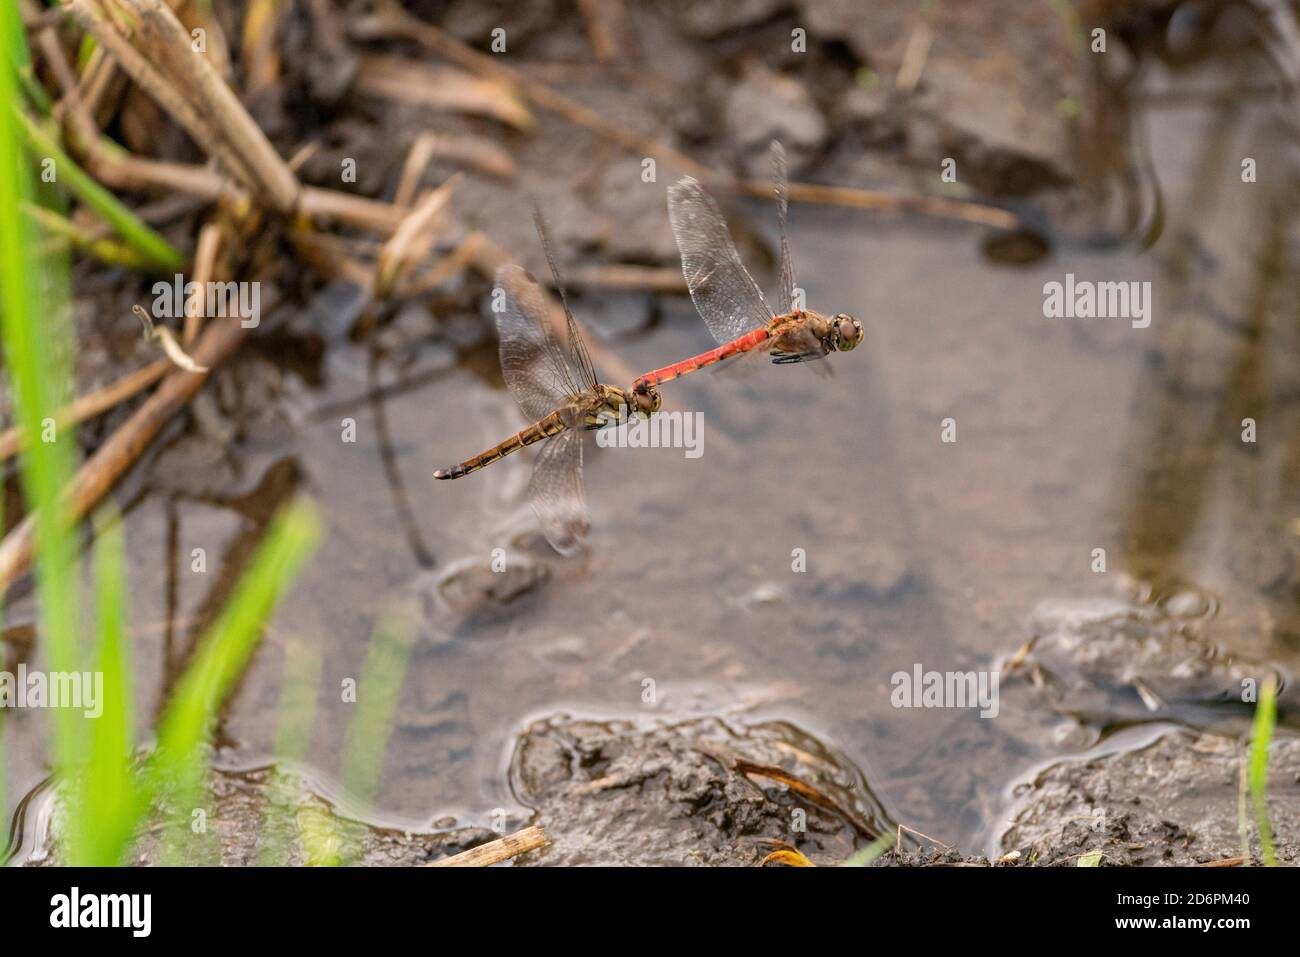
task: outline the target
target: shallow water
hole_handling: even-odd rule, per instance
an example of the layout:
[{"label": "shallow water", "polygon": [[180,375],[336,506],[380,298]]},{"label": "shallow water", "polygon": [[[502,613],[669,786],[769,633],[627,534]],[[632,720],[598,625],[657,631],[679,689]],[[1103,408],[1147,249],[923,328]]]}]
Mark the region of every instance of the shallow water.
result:
[{"label": "shallow water", "polygon": [[[1300,373],[1297,317],[1294,146],[1268,99],[1218,104],[1200,96],[1146,107],[1136,119],[1156,177],[1137,166],[1138,194],[1164,198],[1154,243],[1059,241],[1047,257],[1020,267],[991,261],[971,228],[795,206],[791,227],[796,266],[814,309],[855,313],[868,331],[858,351],[831,357],[836,376],[825,381],[798,367],[698,374],[664,388],[670,408],[703,413],[703,455],[692,460],[677,449],[587,449],[586,480],[593,527],[591,560],[565,563],[538,544],[519,500],[532,463],[520,454],[457,483],[434,482],[432,470],[497,442],[521,424],[482,350],[379,403],[365,401],[368,359],[360,346],[334,345],[321,384],[302,388],[291,404],[300,421],[249,435],[229,452],[242,466],[244,496],[202,496],[202,461],[166,482],[186,497],[143,484],[128,513],[139,695],[146,720],[184,656],[190,621],[222,590],[213,579],[238,566],[276,503],[297,487],[322,502],[330,538],[283,606],[224,723],[224,767],[255,767],[274,751],[278,694],[287,647],[315,646],[323,664],[309,766],[320,780],[337,779],[340,745],[356,709],[337,690],[361,672],[370,635],[384,610],[405,609],[419,622],[373,820],[411,823],[521,824],[530,812],[511,795],[506,768],[516,734],[534,720],[560,712],[652,719],[697,714],[789,720],[848,755],[894,819],[949,843],[976,849],[1001,819],[1009,781],[1053,756],[1082,751],[1118,727],[1172,720],[1233,730],[1247,719],[1214,682],[1178,682],[1190,657],[1232,655],[1290,675],[1300,663]],[[988,670],[1029,641],[1099,619],[1101,631],[1113,637],[1121,620],[1146,623],[1131,645],[1086,663],[1061,641],[1043,666],[1109,691],[1097,700],[1053,699],[1005,673],[996,719],[965,709],[895,709],[889,693],[894,672]],[[1045,319],[1043,286],[1066,276],[1152,281],[1154,321]],[[712,346],[686,298],[665,298],[653,327],[605,341],[638,372]],[[41,780],[39,717],[20,716],[11,732],[11,789],[26,792]],[[1207,89],[1228,81],[1210,69],[1170,78],[1154,67],[1146,88]],[[1171,681],[1152,704],[1133,667],[1146,654]],[[587,295],[576,302],[579,320],[610,312],[609,301]],[[1260,182],[1240,182],[1239,155],[1260,157]],[[485,571],[495,547],[507,549],[507,582]],[[505,589],[511,600],[468,608],[482,587]],[[191,548],[209,549],[208,575],[188,573]],[[341,418],[356,418],[358,442],[340,442]],[[1087,236],[1090,225],[1064,219],[1060,235]],[[1258,421],[1258,442],[1241,442],[1243,417]],[[771,209],[744,206],[770,236]],[[947,417],[956,420],[956,442],[940,440]],[[1106,572],[1092,570],[1097,547],[1106,549]],[[806,572],[791,570],[796,549],[806,556]]]}]

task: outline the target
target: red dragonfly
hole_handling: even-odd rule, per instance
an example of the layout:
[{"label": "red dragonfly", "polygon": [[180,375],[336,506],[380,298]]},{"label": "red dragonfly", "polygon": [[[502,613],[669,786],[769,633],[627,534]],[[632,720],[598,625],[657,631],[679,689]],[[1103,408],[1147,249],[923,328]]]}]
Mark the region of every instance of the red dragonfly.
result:
[{"label": "red dragonfly", "polygon": [[582,480],[582,431],[622,422],[632,414],[649,416],[660,408],[660,396],[652,386],[633,398],[631,391],[598,383],[594,368],[568,303],[543,218],[535,211],[535,224],[566,316],[566,342],[562,344],[551,331],[548,300],[534,276],[515,264],[500,267],[494,281],[504,294],[504,308],[495,314],[504,381],[524,414],[533,424],[491,449],[451,467],[434,471],[435,479],[459,479],[529,445],[547,441],[537,459],[528,492],[531,505],[550,544],[561,554],[570,555],[583,549],[590,528]]},{"label": "red dragonfly", "polygon": [[649,395],[659,384],[751,351],[770,351],[774,363],[783,364],[822,359],[833,351],[850,351],[863,340],[864,331],[857,319],[842,313],[829,318],[801,306],[787,240],[788,182],[784,149],[774,140],[772,150],[774,190],[778,212],[780,247],[781,314],[773,311],[743,264],[719,208],[695,178],[685,176],[668,190],[669,219],[680,251],[684,276],[693,302],[719,347],[642,375],[632,385],[633,396]]}]

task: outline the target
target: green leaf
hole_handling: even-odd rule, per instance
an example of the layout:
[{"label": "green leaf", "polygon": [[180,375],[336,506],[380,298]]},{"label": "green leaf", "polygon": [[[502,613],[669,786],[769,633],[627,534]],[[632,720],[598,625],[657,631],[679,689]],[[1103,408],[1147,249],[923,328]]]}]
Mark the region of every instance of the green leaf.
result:
[{"label": "green leaf", "polygon": [[894,845],[896,839],[894,834],[883,834],[865,848],[860,849],[843,862],[841,866],[850,867],[867,867]]},{"label": "green leaf", "polygon": [[1252,730],[1252,737],[1248,767],[1248,778],[1255,814],[1257,832],[1260,840],[1261,850],[1266,866],[1276,866],[1276,860],[1266,798],[1268,774],[1268,752],[1276,724],[1276,685],[1270,677],[1261,687]]},{"label": "green leaf", "polygon": [[58,182],[65,184],[75,195],[115,230],[119,236],[156,270],[170,273],[184,269],[186,258],[154,230],[142,221],[114,195],[92,178],[63,150],[54,137],[33,120],[20,113],[19,117],[29,150],[36,160],[53,159]]},{"label": "green leaf", "polygon": [[200,802],[207,770],[206,745],[213,720],[260,641],[266,621],[319,540],[321,532],[318,511],[304,499],[290,504],[277,516],[222,615],[201,642],[191,662],[177,684],[161,722],[157,747],[151,759],[147,792],[151,798],[164,797],[175,815],[167,856],[183,859],[178,843]]},{"label": "green leaf", "polygon": [[69,849],[69,864],[84,866],[114,866],[124,864],[140,815],[133,763],[134,700],[131,685],[131,661],[125,629],[126,613],[121,523],[118,515],[101,512],[94,549],[98,646],[97,674],[103,677],[99,705],[100,714],[90,722],[90,751],[84,776],[77,787],[84,788],[83,799],[75,802],[76,819],[71,822],[73,832],[78,838]]}]

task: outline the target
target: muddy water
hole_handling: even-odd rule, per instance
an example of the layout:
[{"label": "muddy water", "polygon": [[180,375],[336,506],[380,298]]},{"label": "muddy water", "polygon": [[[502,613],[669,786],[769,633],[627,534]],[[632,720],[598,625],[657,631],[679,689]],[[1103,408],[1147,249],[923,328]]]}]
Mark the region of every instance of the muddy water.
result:
[{"label": "muddy water", "polygon": [[[519,455],[458,483],[435,483],[432,470],[496,442],[520,423],[481,346],[457,364],[446,342],[426,346],[428,376],[375,402],[363,398],[373,383],[400,377],[392,368],[373,372],[363,346],[334,345],[320,382],[297,386],[279,423],[265,423],[232,447],[242,484],[205,493],[206,461],[181,437],[168,448],[169,478],[133,488],[128,520],[142,721],[152,715],[220,576],[238,567],[274,504],[300,488],[323,503],[330,539],[281,609],[225,720],[222,765],[252,768],[274,753],[277,697],[287,649],[302,644],[320,649],[321,684],[308,767],[320,781],[334,781],[353,705],[339,700],[342,683],[359,675],[378,616],[395,608],[413,617],[416,641],[399,701],[382,785],[368,817],[405,827],[522,824],[530,814],[511,791],[506,766],[519,731],[554,714],[653,720],[717,714],[736,722],[784,719],[828,742],[858,766],[891,817],[959,847],[979,848],[1004,813],[1010,781],[1055,755],[1082,752],[1121,726],[1162,721],[1240,731],[1239,678],[1297,669],[1300,436],[1293,159],[1284,129],[1267,105],[1196,98],[1147,106],[1136,120],[1151,156],[1137,188],[1165,204],[1151,243],[1060,241],[1046,258],[1018,267],[992,261],[969,228],[796,207],[791,228],[796,265],[813,307],[860,316],[868,337],[825,381],[800,368],[757,367],[747,376],[699,374],[665,389],[671,409],[703,413],[703,451],[588,448],[586,477],[593,527],[591,560],[565,563],[539,545],[520,499],[531,462]],[[890,679],[895,672],[989,670],[1033,638],[1047,684],[1005,672],[997,714],[892,707]],[[1156,299],[1149,329],[1117,319],[1045,319],[1043,285],[1069,274],[1092,280],[1150,280]],[[686,299],[665,298],[652,327],[605,338],[627,365],[641,371],[712,345]],[[41,776],[37,720],[16,723],[16,788],[32,789]],[[577,300],[579,317],[599,326],[610,302],[591,295]],[[1241,183],[1240,156],[1259,158],[1260,182]],[[1209,72],[1176,81],[1201,90],[1227,81]],[[189,572],[195,547],[208,549],[208,575]],[[486,570],[496,548],[505,549],[507,576]],[[1242,443],[1242,418],[1258,421],[1258,442]],[[1063,234],[1088,236],[1093,224],[1066,219]],[[341,442],[342,419],[356,419],[357,442]],[[740,207],[770,227],[770,208]],[[956,442],[941,441],[946,418],[955,420]]]}]

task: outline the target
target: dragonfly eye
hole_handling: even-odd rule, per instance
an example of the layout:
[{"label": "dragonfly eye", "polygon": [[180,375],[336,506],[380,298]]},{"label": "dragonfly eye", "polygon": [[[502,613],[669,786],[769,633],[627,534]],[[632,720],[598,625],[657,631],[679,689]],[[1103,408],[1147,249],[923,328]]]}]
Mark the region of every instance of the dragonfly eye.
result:
[{"label": "dragonfly eye", "polygon": [[858,345],[864,337],[864,331],[860,322],[847,314],[838,314],[834,320],[836,346],[839,351],[850,351]]}]

